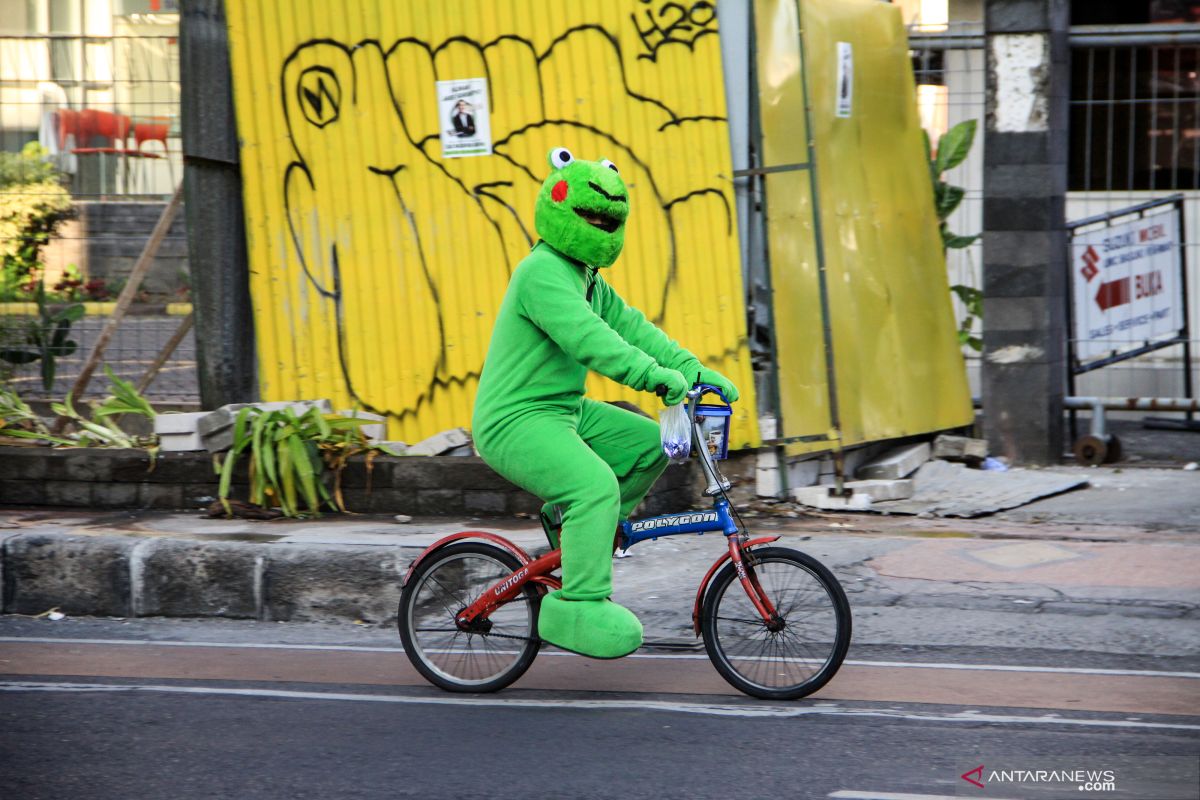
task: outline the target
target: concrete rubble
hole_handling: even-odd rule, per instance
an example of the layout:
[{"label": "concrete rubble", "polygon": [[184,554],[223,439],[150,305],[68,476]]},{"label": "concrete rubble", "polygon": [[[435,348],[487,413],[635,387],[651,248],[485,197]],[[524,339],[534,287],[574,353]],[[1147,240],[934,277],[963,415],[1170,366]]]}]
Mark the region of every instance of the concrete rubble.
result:
[{"label": "concrete rubble", "polygon": [[894,480],[908,477],[930,458],[932,450],[929,442],[921,442],[892,449],[860,466],[857,471],[857,477],[864,479],[873,479]]}]

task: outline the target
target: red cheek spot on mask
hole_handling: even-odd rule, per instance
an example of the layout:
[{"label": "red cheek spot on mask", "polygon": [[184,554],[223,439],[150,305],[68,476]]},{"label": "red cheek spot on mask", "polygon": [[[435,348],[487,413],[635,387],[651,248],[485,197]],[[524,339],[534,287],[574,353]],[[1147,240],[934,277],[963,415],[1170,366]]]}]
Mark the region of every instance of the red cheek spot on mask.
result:
[{"label": "red cheek spot on mask", "polygon": [[553,186],[551,194],[552,200],[555,202],[561,202],[566,199],[568,191],[568,184],[564,181],[560,181]]}]

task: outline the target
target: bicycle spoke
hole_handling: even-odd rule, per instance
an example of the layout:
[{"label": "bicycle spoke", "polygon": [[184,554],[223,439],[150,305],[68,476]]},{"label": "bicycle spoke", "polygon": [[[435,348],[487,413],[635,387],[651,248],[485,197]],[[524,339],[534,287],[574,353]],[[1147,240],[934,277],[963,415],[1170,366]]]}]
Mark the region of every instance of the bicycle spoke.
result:
[{"label": "bicycle spoke", "polygon": [[765,599],[775,611],[775,618],[782,624],[775,630],[759,616],[758,611],[733,574],[727,574],[707,614],[706,642],[717,647],[714,663],[722,670],[730,670],[743,681],[768,693],[777,692],[791,693],[825,673],[830,661],[837,656],[839,620],[833,598],[822,579],[799,560],[786,553],[782,555],[768,555],[753,559],[749,566]]},{"label": "bicycle spoke", "polygon": [[423,667],[450,687],[466,687],[493,683],[515,668],[523,671],[531,657],[529,648],[537,643],[534,629],[536,588],[526,587],[476,620],[469,630],[460,629],[453,621],[458,613],[512,573],[513,568],[502,560],[506,556],[486,554],[487,545],[474,549],[469,546],[448,553],[415,578],[418,582],[406,592],[407,614],[400,623],[412,638],[410,656],[419,667]]}]

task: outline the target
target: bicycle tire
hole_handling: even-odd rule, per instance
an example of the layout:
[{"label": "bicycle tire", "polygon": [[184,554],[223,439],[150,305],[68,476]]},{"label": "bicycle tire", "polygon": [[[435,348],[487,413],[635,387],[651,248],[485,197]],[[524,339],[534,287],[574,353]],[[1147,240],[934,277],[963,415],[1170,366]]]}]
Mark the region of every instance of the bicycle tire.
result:
[{"label": "bicycle tire", "polygon": [[707,654],[721,676],[741,692],[764,699],[789,700],[806,696],[822,688],[840,668],[850,644],[852,621],[848,600],[839,582],[823,564],[805,553],[781,547],[765,547],[751,551],[753,557],[744,559],[745,567],[757,576],[764,591],[781,616],[784,627],[775,633],[769,630],[745,593],[732,561],[720,569],[712,580],[702,606],[701,626]]},{"label": "bicycle tire", "polygon": [[496,692],[518,679],[529,667],[538,651],[537,618],[541,596],[536,584],[528,583],[515,599],[494,610],[488,618],[487,630],[461,631],[453,620],[458,611],[475,601],[486,590],[522,566],[516,557],[497,546],[476,542],[462,542],[439,549],[422,562],[404,587],[400,601],[397,625],[406,655],[422,677],[448,692]]}]

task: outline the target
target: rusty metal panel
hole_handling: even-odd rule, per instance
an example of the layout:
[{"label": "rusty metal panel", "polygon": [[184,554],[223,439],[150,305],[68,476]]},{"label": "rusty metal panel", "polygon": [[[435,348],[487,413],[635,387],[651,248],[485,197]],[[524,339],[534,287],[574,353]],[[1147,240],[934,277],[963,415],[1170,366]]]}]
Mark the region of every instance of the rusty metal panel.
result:
[{"label": "rusty metal panel", "polygon": [[[262,392],[265,398],[332,396],[340,406],[358,405],[389,414],[389,435],[412,442],[448,427],[469,424],[477,378],[508,277],[535,238],[531,213],[550,147],[564,145],[581,158],[615,161],[629,186],[631,202],[625,253],[606,275],[621,294],[707,363],[729,375],[744,390],[731,439],[736,447],[758,443],[745,323],[717,24],[711,4],[637,0],[597,3],[534,0],[308,3],[285,0],[246,0],[228,8]],[[438,110],[436,81],[487,78],[493,155],[444,159],[439,134],[449,123]],[[593,376],[588,392],[602,399],[627,399],[653,410],[657,401]]]}]

